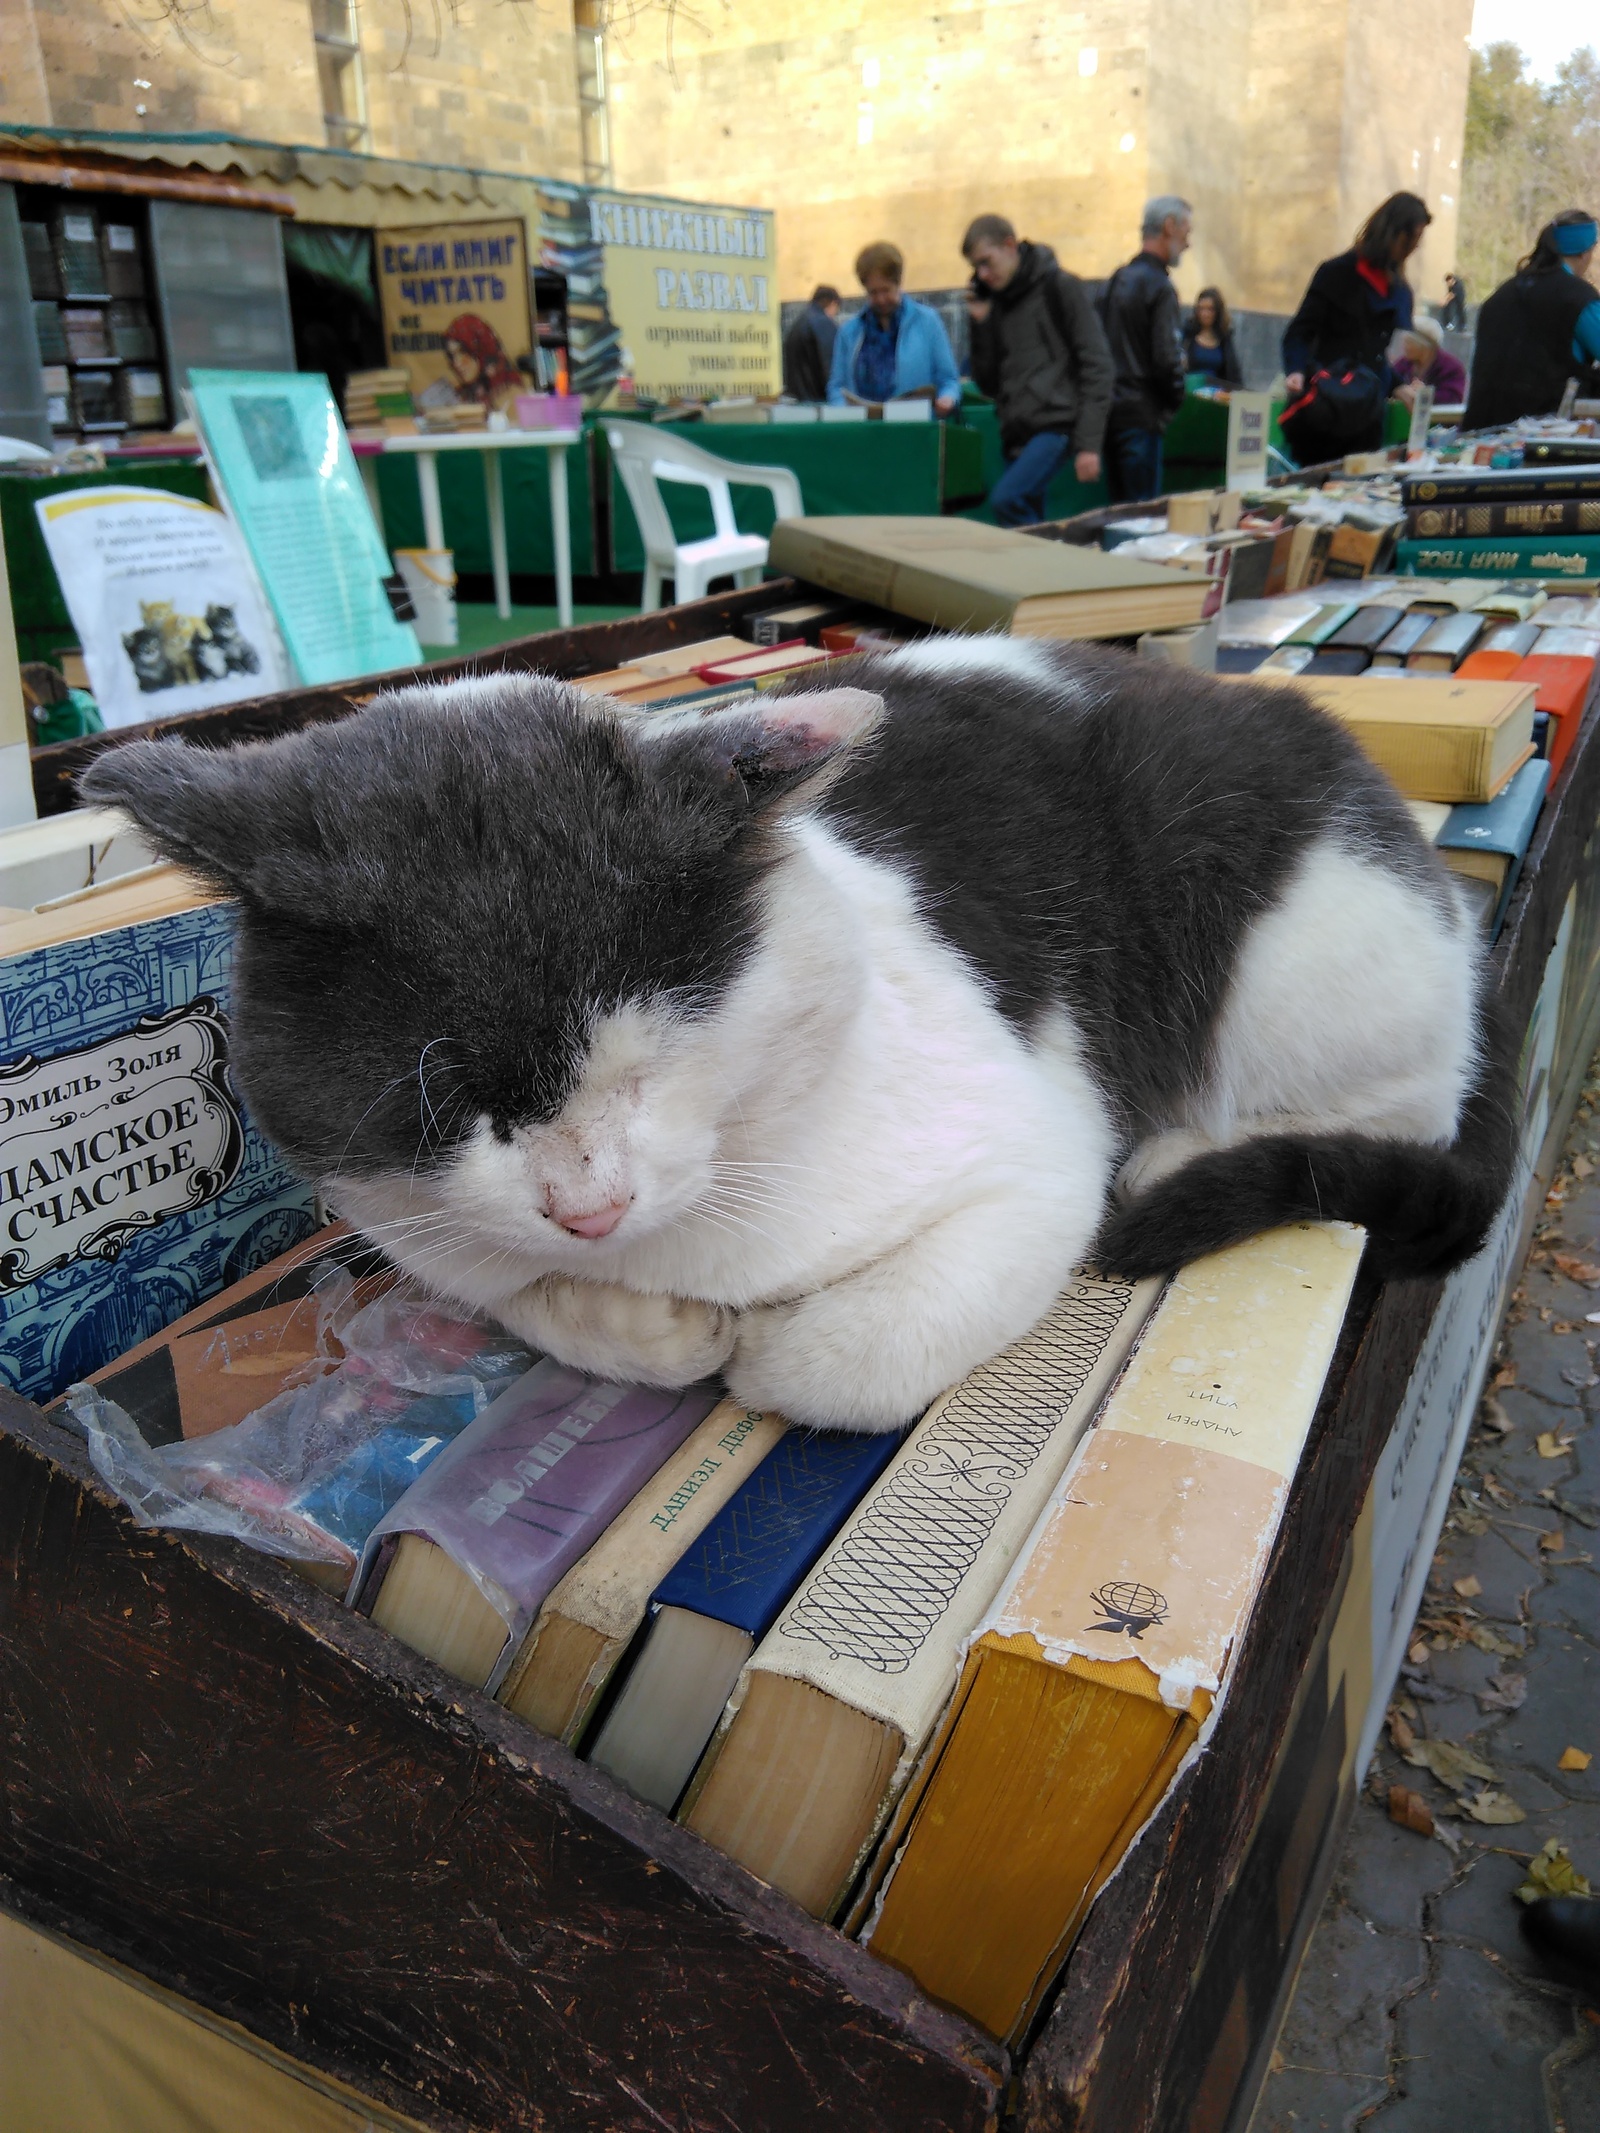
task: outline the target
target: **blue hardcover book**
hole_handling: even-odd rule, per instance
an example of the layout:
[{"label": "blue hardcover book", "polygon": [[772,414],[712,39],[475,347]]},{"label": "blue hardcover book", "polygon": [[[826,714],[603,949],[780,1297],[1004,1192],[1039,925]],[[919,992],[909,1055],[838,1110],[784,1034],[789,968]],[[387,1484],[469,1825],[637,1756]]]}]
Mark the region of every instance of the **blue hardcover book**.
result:
[{"label": "blue hardcover book", "polygon": [[230,1077],[228,1007],[232,907],[212,903],[7,956],[0,938],[0,1374],[13,1390],[42,1402],[114,1359],[313,1233],[314,1196],[251,1124]]},{"label": "blue hardcover book", "polygon": [[898,1435],[838,1435],[790,1430],[657,1588],[636,1657],[596,1736],[590,1756],[642,1797],[671,1812],[692,1777],[746,1661],[844,1521],[899,1448]]},{"label": "blue hardcover book", "polygon": [[1495,798],[1484,804],[1465,804],[1454,806],[1434,841],[1441,851],[1480,854],[1478,863],[1458,869],[1499,888],[1488,925],[1491,941],[1499,933],[1541,810],[1551,774],[1548,760],[1534,756],[1519,769]]}]

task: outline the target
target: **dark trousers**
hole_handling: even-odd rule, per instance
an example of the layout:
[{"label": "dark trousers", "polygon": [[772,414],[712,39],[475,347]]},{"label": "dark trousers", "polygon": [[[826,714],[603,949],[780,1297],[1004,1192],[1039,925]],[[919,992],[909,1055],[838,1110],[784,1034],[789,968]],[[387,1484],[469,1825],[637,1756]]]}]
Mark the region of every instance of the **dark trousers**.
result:
[{"label": "dark trousers", "polygon": [[1105,474],[1112,503],[1124,503],[1148,500],[1162,494],[1162,436],[1159,431],[1133,427],[1112,428],[1107,433],[1104,455]]},{"label": "dark trousers", "polygon": [[990,493],[989,502],[1001,527],[1017,527],[1039,523],[1045,518],[1048,486],[1071,450],[1070,439],[1061,433],[1038,433],[1009,458],[1007,469]]}]

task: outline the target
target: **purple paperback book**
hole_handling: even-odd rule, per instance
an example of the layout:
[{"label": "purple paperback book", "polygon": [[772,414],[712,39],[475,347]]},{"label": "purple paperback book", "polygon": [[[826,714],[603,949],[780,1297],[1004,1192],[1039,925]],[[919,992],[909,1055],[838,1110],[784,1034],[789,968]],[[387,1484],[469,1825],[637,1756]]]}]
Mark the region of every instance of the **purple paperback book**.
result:
[{"label": "purple paperback book", "polygon": [[489,1686],[491,1694],[548,1592],[719,1401],[721,1385],[709,1380],[675,1392],[594,1380],[546,1358],[521,1377],[470,1423],[372,1530],[351,1590],[363,1586],[386,1536],[420,1534],[445,1551],[505,1621],[509,1637]]}]

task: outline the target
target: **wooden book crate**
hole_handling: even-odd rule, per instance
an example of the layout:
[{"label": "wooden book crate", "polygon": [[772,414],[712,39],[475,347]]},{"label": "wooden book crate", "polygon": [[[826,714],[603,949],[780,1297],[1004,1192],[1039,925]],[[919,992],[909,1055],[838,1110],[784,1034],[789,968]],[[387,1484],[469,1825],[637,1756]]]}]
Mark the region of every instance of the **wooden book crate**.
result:
[{"label": "wooden book crate", "polygon": [[[967,2022],[931,2004],[903,1978],[550,1741],[267,1559],[226,1541],[140,1529],[91,1472],[81,1439],[20,1399],[0,1394],[0,1905],[103,1953],[381,2103],[451,2133],[770,2133],[921,2133],[1009,2126],[1032,2133],[1242,2133],[1354,1795],[1356,1738],[1378,1684],[1352,1658],[1368,1488],[1435,1316],[1440,1284],[1358,1285],[1273,1559],[1215,1731],[1093,1910],[1057,1992],[1017,2064]],[[1600,949],[1600,745],[1593,706],[1543,818],[1494,961],[1506,1013],[1526,1026],[1575,883],[1584,915],[1569,946],[1561,1045],[1551,1074],[1550,1141],[1558,1140],[1592,1046]],[[524,641],[459,668],[592,672],[794,596],[782,582],[687,609]],[[208,740],[264,734],[352,709],[349,692],[309,691],[182,723]],[[93,742],[39,751],[41,803],[60,805]]]}]

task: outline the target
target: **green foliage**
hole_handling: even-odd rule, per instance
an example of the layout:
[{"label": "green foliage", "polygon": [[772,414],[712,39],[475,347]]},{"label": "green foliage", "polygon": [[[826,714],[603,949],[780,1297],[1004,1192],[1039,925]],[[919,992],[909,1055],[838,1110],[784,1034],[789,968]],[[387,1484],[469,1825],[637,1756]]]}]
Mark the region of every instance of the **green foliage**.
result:
[{"label": "green foliage", "polygon": [[1533,248],[1539,228],[1562,208],[1600,206],[1600,60],[1586,47],[1561,64],[1555,82],[1547,87],[1527,77],[1522,52],[1510,43],[1498,43],[1471,54],[1458,244],[1458,266],[1476,303],[1487,296]]}]

